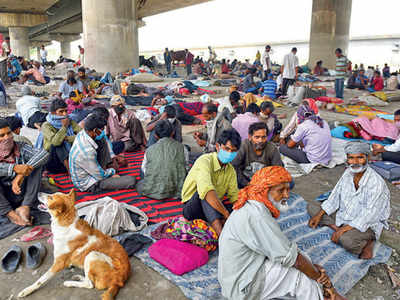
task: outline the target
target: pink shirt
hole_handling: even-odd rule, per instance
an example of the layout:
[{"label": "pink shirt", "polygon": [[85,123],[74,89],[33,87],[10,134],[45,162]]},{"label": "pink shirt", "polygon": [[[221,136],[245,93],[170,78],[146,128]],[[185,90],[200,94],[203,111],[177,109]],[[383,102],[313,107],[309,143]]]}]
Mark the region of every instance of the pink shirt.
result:
[{"label": "pink shirt", "polygon": [[119,119],[117,114],[116,113],[112,107],[109,111],[110,113],[106,130],[106,134],[111,137],[109,138],[114,142],[119,141],[123,141],[123,142],[131,140],[130,133],[130,131],[127,125],[129,120],[135,118],[137,118],[136,117],[133,112],[126,109]]},{"label": "pink shirt", "polygon": [[260,122],[260,121],[257,116],[250,112],[245,112],[247,113],[237,115],[237,116],[232,122],[232,127],[237,130],[240,135],[242,139],[242,141],[248,138],[249,133],[248,132],[249,126],[254,123]]},{"label": "pink shirt", "polygon": [[66,101],[68,114],[70,114],[76,109],[83,109],[84,107],[83,103],[81,102],[77,104],[78,103],[76,103],[72,100],[68,98]]}]

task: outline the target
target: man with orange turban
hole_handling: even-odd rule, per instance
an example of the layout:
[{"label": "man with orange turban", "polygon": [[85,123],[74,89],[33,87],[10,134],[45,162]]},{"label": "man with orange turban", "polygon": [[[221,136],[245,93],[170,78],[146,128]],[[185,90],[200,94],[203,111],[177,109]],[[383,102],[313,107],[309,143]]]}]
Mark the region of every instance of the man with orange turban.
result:
[{"label": "man with orange turban", "polygon": [[286,202],[289,197],[289,186],[292,179],[285,167],[273,166],[264,168],[255,173],[249,185],[240,191],[238,198],[234,205],[234,210],[226,222],[219,240],[218,277],[222,290],[223,296],[230,299],[270,299],[279,298],[289,295],[295,299],[320,300],[324,299],[323,291],[331,299],[339,300],[343,299],[334,289],[329,278],[321,267],[312,264],[309,259],[298,251],[296,243],[289,241],[280,228],[276,220],[281,212],[290,209]]}]

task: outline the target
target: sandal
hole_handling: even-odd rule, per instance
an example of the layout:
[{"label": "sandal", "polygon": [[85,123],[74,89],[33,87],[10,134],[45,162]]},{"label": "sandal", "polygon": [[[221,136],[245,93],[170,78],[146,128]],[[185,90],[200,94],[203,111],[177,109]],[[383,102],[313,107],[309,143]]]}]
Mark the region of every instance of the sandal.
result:
[{"label": "sandal", "polygon": [[52,234],[51,230],[44,228],[40,226],[33,227],[30,231],[23,235],[19,238],[19,241],[24,242],[29,242],[52,236]]}]

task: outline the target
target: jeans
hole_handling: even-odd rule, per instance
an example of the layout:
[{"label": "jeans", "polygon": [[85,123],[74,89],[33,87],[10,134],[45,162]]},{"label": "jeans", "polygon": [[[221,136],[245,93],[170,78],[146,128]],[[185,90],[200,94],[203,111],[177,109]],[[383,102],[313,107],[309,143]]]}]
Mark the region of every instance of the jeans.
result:
[{"label": "jeans", "polygon": [[282,85],[282,95],[285,96],[286,96],[288,89],[288,88],[290,85],[294,85],[296,81],[295,79],[283,78]]},{"label": "jeans", "polygon": [[400,164],[400,152],[393,152],[387,151],[382,153],[382,160],[386,161],[390,161],[395,163]]},{"label": "jeans", "polygon": [[171,72],[171,62],[166,62],[166,69],[169,75]]},{"label": "jeans", "polygon": [[339,78],[335,79],[335,86],[336,98],[340,98],[343,99],[344,89],[344,78]]}]

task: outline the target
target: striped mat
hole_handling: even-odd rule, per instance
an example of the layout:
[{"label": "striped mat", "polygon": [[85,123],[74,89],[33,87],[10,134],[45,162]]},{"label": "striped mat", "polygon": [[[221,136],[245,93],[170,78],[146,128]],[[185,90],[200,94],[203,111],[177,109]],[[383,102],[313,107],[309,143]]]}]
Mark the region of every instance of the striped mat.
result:
[{"label": "striped mat", "polygon": [[[326,271],[331,280],[338,292],[344,295],[360,280],[366,275],[370,266],[387,262],[391,254],[392,249],[378,242],[374,248],[374,257],[369,260],[362,260],[346,251],[340,246],[330,241],[333,230],[327,227],[318,228],[315,230],[308,227],[309,216],[306,209],[307,203],[301,196],[291,193],[288,203],[290,207],[289,211],[281,214],[277,221],[288,239],[297,243],[298,249],[304,252],[312,259],[313,263],[321,265]],[[143,249],[134,255],[147,265],[155,270],[179,287],[186,296],[191,299],[222,299],[221,290],[217,277],[218,254],[217,251],[211,254],[207,264],[193,271],[180,276],[175,275],[149,257],[147,249]],[[158,226],[158,224],[146,228],[140,233],[150,236],[150,232]]]},{"label": "striped mat", "polygon": [[[182,205],[180,201],[176,199],[156,200],[147,198],[139,195],[135,189],[131,190],[120,190],[97,194],[93,194],[85,192],[77,192],[77,203],[95,200],[103,197],[108,196],[120,202],[123,202],[138,208],[145,212],[149,219],[149,223],[156,223],[164,221],[172,217],[180,216],[182,212]],[[129,164],[128,167],[120,169],[119,175],[124,175],[135,176],[138,181],[140,179],[139,174],[142,161],[144,156],[144,152],[137,152],[135,153],[125,153],[124,155]],[[57,186],[65,193],[69,192],[74,187],[68,174],[60,174],[51,176],[55,181]]]}]

